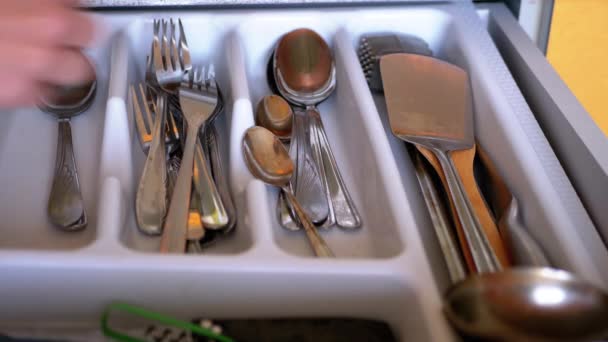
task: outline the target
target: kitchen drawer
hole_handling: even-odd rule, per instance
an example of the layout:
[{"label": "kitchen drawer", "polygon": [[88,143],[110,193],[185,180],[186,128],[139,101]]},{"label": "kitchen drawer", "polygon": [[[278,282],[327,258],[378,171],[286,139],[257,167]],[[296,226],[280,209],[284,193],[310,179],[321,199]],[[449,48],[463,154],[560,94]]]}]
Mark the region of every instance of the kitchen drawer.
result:
[{"label": "kitchen drawer", "polygon": [[[569,186],[559,187],[559,200],[568,201],[578,195],[587,211],[603,238],[604,243],[608,246],[608,212],[605,207],[608,202],[608,138],[600,129],[540,51],[529,38],[506,7],[501,4],[480,4],[478,8],[492,38],[542,130],[558,158],[560,165],[554,161],[545,163],[554,183],[561,183],[564,178],[560,166],[564,169],[574,187],[576,194]],[[537,149],[539,156],[544,156],[549,147],[538,144]],[[570,206],[571,212],[582,212],[583,208],[576,206]],[[536,126],[522,118],[522,127]],[[537,135],[541,132],[534,133],[532,128],[527,128],[531,135]]]},{"label": "kitchen drawer", "polygon": [[[86,237],[71,245],[69,236],[52,231],[42,216],[44,203],[34,191],[15,200],[12,194],[26,183],[17,181],[20,168],[36,170],[38,178],[48,183],[49,159],[14,159],[30,148],[19,140],[19,132],[30,124],[39,127],[33,143],[42,144],[53,139],[51,123],[40,126],[36,110],[5,113],[12,121],[2,127],[4,140],[0,140],[0,184],[10,191],[0,194],[0,211],[12,220],[0,224],[0,270],[4,276],[0,289],[0,330],[33,326],[95,326],[103,308],[113,300],[126,301],[183,318],[202,317],[221,318],[343,316],[376,319],[389,323],[401,341],[443,341],[457,339],[442,314],[441,295],[449,285],[446,270],[404,143],[391,135],[382,98],[369,91],[355,52],[361,33],[391,31],[414,34],[426,40],[438,56],[469,70],[473,90],[478,140],[491,155],[522,204],[524,220],[555,266],[572,271],[591,282],[608,289],[608,252],[520,92],[473,5],[463,2],[434,4],[394,4],[313,8],[291,8],[149,9],[98,11],[114,32],[108,44],[95,53],[104,98],[94,110],[83,115],[76,124],[94,132],[94,140],[85,145],[89,152],[77,153],[78,163],[88,165],[83,171],[83,186],[91,188],[90,203],[96,219]],[[220,85],[226,90],[227,110],[218,130],[227,143],[224,153],[229,167],[231,189],[240,215],[236,233],[201,255],[164,255],[156,252],[155,242],[137,234],[133,217],[133,194],[143,164],[128,103],[127,84],[143,80],[143,61],[149,45],[153,17],[182,17],[195,63],[214,61]],[[330,43],[336,59],[338,86],[335,94],[319,107],[338,161],[364,222],[361,232],[323,232],[339,257],[332,261],[312,258],[303,236],[289,234],[277,225],[274,214],[277,192],[252,177],[246,169],[239,144],[244,130],[253,124],[254,107],[269,90],[265,78],[265,64],[274,43],[281,34],[302,26],[314,28]],[[25,223],[26,209],[39,213]]]}]

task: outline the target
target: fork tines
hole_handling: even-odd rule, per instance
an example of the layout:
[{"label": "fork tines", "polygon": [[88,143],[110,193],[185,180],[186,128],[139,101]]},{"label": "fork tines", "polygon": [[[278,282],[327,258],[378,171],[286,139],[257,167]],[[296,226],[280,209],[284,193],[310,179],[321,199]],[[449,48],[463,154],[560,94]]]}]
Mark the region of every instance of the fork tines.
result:
[{"label": "fork tines", "polygon": [[130,86],[130,97],[135,123],[138,133],[138,138],[143,149],[147,152],[152,138],[152,132],[153,118],[152,113],[154,109],[151,109],[148,101],[147,100],[146,91],[142,83],[138,83]]},{"label": "fork tines", "polygon": [[[177,26],[173,19],[168,20],[154,20],[153,26],[154,34],[151,56],[153,64],[160,86],[172,83],[179,83],[184,74],[192,68],[191,57],[181,19],[178,19]],[[178,32],[179,37],[176,37],[176,29]]]}]

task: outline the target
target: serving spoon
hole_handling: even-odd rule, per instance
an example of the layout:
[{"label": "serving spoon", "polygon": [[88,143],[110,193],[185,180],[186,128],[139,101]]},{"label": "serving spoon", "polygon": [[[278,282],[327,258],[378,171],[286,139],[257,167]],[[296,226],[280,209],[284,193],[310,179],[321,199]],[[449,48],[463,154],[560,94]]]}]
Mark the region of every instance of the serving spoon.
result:
[{"label": "serving spoon", "polygon": [[316,228],[302,208],[293,194],[289,186],[289,182],[294,172],[294,164],[285,148],[279,139],[267,129],[259,126],[255,126],[248,129],[245,133],[242,140],[242,150],[246,164],[253,176],[266,183],[281,188],[291,205],[303,226],[312,248],[315,254],[320,257],[333,257],[334,255],[323,239],[318,233]]},{"label": "serving spoon", "polygon": [[608,295],[602,290],[579,279],[575,276],[565,271],[548,268],[508,268],[500,272],[471,275],[448,290],[445,296],[444,312],[450,321],[459,331],[471,336],[509,341],[584,341],[605,337],[608,333]]}]

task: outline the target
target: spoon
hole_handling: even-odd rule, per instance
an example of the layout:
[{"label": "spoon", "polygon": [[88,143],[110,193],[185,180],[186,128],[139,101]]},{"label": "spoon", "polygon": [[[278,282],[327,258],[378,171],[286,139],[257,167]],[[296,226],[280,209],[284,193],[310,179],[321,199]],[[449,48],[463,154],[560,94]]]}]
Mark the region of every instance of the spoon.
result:
[{"label": "spoon", "polygon": [[55,86],[51,95],[41,99],[40,109],[44,112],[54,115],[58,121],[58,144],[57,148],[55,172],[47,208],[48,215],[53,224],[66,231],[77,231],[85,228],[88,223],[84,202],[81,193],[73,147],[70,119],[88,110],[94,101],[97,85],[97,81],[93,80],[84,84],[71,86]]},{"label": "spoon", "polygon": [[513,268],[502,272],[473,275],[453,286],[446,294],[444,312],[456,328],[468,335],[483,338],[497,338],[508,341],[579,341],[605,337],[608,332],[608,295],[600,289],[586,283],[567,272],[549,268]]},{"label": "spoon", "polygon": [[[296,171],[290,182],[290,186],[293,190],[297,199],[312,222],[318,224],[325,222],[329,214],[329,204],[318,172],[307,141],[308,135],[306,129],[310,126],[306,124],[307,117],[301,113],[294,114],[289,104],[282,97],[275,95],[270,95],[264,97],[258,104],[256,112],[256,123],[276,134],[282,142],[286,142],[284,137],[291,136],[290,155],[296,162]],[[282,226],[290,230],[299,230],[300,226],[292,220],[293,209],[286,203],[279,202],[277,207],[279,212],[279,219]],[[278,200],[286,202],[284,196],[280,195]]]},{"label": "spoon", "polygon": [[335,220],[338,226],[344,228],[357,228],[361,226],[361,220],[343,180],[332,152],[316,105],[328,98],[335,91],[336,81],[336,71],[330,49],[321,36],[309,29],[297,29],[286,34],[281,38],[275,48],[272,59],[273,67],[273,80],[279,93],[287,100],[296,105],[306,107],[306,113],[310,120],[310,143],[320,176],[324,184],[330,205],[329,222]]},{"label": "spoon", "polygon": [[242,142],[242,147],[244,158],[248,168],[253,176],[268,184],[276,186],[281,188],[290,204],[293,208],[303,226],[312,248],[315,254],[320,257],[333,257],[333,254],[322,238],[318,233],[314,225],[301,207],[289,186],[289,182],[294,172],[294,164],[284,146],[278,138],[265,128],[259,126],[255,126],[248,129],[245,133]]},{"label": "spoon", "polygon": [[280,139],[286,142],[290,140],[292,132],[293,112],[290,105],[282,97],[275,95],[267,95],[258,104],[256,112],[256,125],[264,127],[268,129]]}]

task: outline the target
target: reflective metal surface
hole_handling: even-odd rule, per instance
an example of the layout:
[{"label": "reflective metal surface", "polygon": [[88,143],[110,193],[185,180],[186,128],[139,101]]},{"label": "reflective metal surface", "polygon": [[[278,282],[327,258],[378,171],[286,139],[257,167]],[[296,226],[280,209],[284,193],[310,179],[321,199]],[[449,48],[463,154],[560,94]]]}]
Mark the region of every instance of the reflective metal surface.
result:
[{"label": "reflective metal surface", "polygon": [[473,114],[468,73],[456,66],[431,57],[404,53],[396,53],[382,57],[380,65],[390,125],[393,134],[402,140],[425,147],[433,151],[439,161],[447,179],[449,193],[452,198],[478,272],[493,272],[501,270],[502,265],[480,224],[464,191],[464,187],[453,162],[448,153],[452,151],[471,148],[474,142]]},{"label": "reflective metal surface", "polygon": [[309,144],[311,145],[317,169],[325,187],[328,200],[330,204],[329,220],[335,219],[336,224],[343,228],[357,228],[361,226],[361,219],[343,180],[334,157],[319,114],[315,106],[329,97],[335,89],[336,83],[336,72],[330,48],[317,33],[309,29],[299,29],[290,32],[282,37],[276,47],[272,58],[274,84],[282,96],[289,101],[297,105],[306,107],[306,113],[309,117]]},{"label": "reflective metal surface", "polygon": [[50,97],[41,99],[40,109],[57,117],[58,121],[58,139],[54,177],[48,202],[47,211],[49,218],[54,225],[66,231],[77,231],[85,228],[88,223],[85,206],[81,193],[74,152],[71,129],[70,119],[86,111],[94,101],[97,88],[97,80],[85,84],[69,87],[55,87]]},{"label": "reflective metal surface", "polygon": [[322,238],[318,233],[316,228],[302,208],[288,186],[290,180],[296,168],[287,151],[279,139],[275,136],[268,129],[258,126],[248,128],[243,137],[242,144],[243,155],[247,166],[253,176],[267,183],[281,188],[287,200],[295,212],[305,231],[315,255],[319,257],[333,257],[333,254]]},{"label": "reflective metal surface", "polygon": [[469,335],[484,338],[496,338],[507,341],[583,341],[605,337],[608,332],[608,295],[600,289],[586,283],[567,272],[548,268],[524,268],[471,276],[452,287],[445,296],[445,312],[450,321],[462,332]]},{"label": "reflective metal surface", "polygon": [[[161,241],[161,252],[176,253],[184,253],[187,232],[188,214],[194,164],[195,145],[198,140],[198,131],[209,121],[218,114],[218,102],[221,101],[215,79],[204,74],[204,70],[197,69],[190,72],[190,87],[181,86],[179,92],[180,104],[188,129],[181,164],[166,220],[164,226]],[[203,177],[210,179],[211,186],[215,189],[215,185],[207,168],[206,159],[201,170],[204,174]],[[213,200],[215,204],[221,200],[216,189],[215,194],[206,198]],[[206,197],[201,197],[201,201],[205,201]]]},{"label": "reflective metal surface", "polygon": [[282,140],[289,141],[292,134],[293,118],[293,112],[290,105],[282,97],[275,95],[267,95],[259,103],[256,110],[256,125],[265,127]]}]

